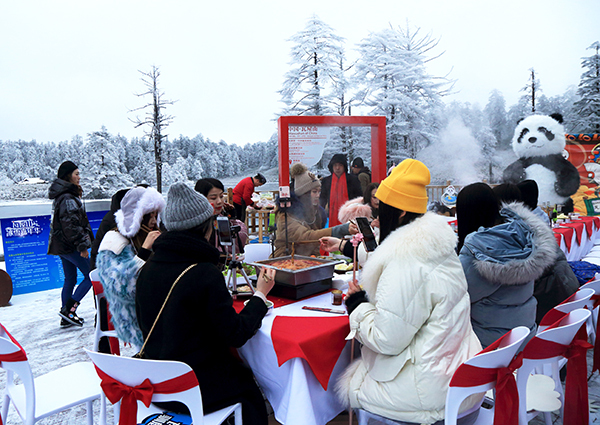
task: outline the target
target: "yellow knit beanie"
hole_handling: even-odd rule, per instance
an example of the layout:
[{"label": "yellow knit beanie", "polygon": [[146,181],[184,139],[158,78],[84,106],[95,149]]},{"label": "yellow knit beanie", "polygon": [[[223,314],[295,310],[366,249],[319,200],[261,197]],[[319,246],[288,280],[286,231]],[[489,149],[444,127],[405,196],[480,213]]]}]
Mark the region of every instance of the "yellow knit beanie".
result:
[{"label": "yellow knit beanie", "polygon": [[379,200],[389,205],[404,211],[418,213],[425,213],[427,209],[428,198],[427,194],[426,187],[430,182],[430,173],[428,169],[422,162],[412,159],[406,159],[396,166],[388,177],[382,181],[375,195]]}]

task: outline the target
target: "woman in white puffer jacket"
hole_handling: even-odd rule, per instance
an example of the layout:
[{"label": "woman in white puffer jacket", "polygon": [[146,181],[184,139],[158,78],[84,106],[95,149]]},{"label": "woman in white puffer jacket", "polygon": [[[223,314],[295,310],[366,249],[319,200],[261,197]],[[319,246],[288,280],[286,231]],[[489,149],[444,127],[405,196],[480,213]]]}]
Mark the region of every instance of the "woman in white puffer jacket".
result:
[{"label": "woman in white puffer jacket", "polygon": [[[431,212],[425,214],[427,202],[426,186],[430,180],[429,170],[419,161],[408,159],[397,166],[389,177],[382,182],[376,194],[380,201],[381,244],[371,255],[362,272],[360,280],[363,290],[352,282],[346,303],[350,316],[351,336],[355,336],[362,344],[361,357],[349,366],[336,387],[347,407],[358,408],[398,421],[421,424],[431,424],[444,419],[445,400],[450,379],[458,366],[481,350],[481,346],[471,327],[470,316],[470,303],[465,276],[455,251],[457,238],[445,219]],[[482,397],[473,397],[463,404],[461,412],[473,407]],[[326,248],[337,242],[331,238],[324,238],[321,245]]]}]

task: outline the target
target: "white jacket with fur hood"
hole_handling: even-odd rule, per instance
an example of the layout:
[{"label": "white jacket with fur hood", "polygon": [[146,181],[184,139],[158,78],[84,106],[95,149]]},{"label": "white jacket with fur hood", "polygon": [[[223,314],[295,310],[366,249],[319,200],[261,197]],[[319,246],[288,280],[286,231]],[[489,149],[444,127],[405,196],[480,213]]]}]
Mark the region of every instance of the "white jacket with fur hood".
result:
[{"label": "white jacket with fur hood", "polygon": [[[360,281],[370,300],[357,306],[350,316],[351,333],[362,343],[361,358],[350,365],[338,383],[337,390],[340,397],[347,406],[362,408],[385,417],[408,422],[430,424],[444,418],[445,398],[451,377],[460,364],[480,351],[481,346],[471,327],[470,316],[470,303],[465,276],[455,251],[457,240],[456,235],[443,217],[430,212],[391,233],[371,255],[363,270]],[[462,409],[471,408],[477,400],[471,400]]]}]

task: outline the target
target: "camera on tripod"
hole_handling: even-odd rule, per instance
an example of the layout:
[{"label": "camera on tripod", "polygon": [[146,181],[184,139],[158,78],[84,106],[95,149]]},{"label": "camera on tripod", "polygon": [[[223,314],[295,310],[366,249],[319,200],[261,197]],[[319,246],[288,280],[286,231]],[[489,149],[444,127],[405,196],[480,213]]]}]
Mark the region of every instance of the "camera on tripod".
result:
[{"label": "camera on tripod", "polygon": [[239,272],[253,293],[256,292],[242,266],[242,261],[239,260],[236,254],[236,245],[233,240],[241,229],[241,225],[230,225],[229,219],[226,217],[217,217],[217,226],[219,242],[222,246],[231,246],[231,259],[227,267],[226,284],[231,293],[233,299],[237,299],[237,277],[236,272]]}]

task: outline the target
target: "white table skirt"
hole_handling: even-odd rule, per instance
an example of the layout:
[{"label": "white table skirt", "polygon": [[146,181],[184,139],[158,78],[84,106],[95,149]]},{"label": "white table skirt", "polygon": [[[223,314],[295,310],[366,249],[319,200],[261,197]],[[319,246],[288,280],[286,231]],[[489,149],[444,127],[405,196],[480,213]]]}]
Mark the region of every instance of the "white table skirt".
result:
[{"label": "white table skirt", "polygon": [[300,316],[335,317],[339,316],[329,313],[322,313],[300,309],[305,305],[341,309],[346,307],[335,307],[331,305],[331,294],[327,293],[319,296],[307,299],[275,309],[264,318],[262,325],[257,334],[238,350],[241,357],[252,369],[259,385],[274,409],[275,417],[280,423],[287,425],[322,425],[333,419],[344,410],[334,394],[335,382],[350,362],[350,340],[346,345],[336,364],[330,379],[327,392],[323,389],[305,360],[300,358],[292,358],[279,367],[271,336],[271,330],[274,318],[278,316]]}]

